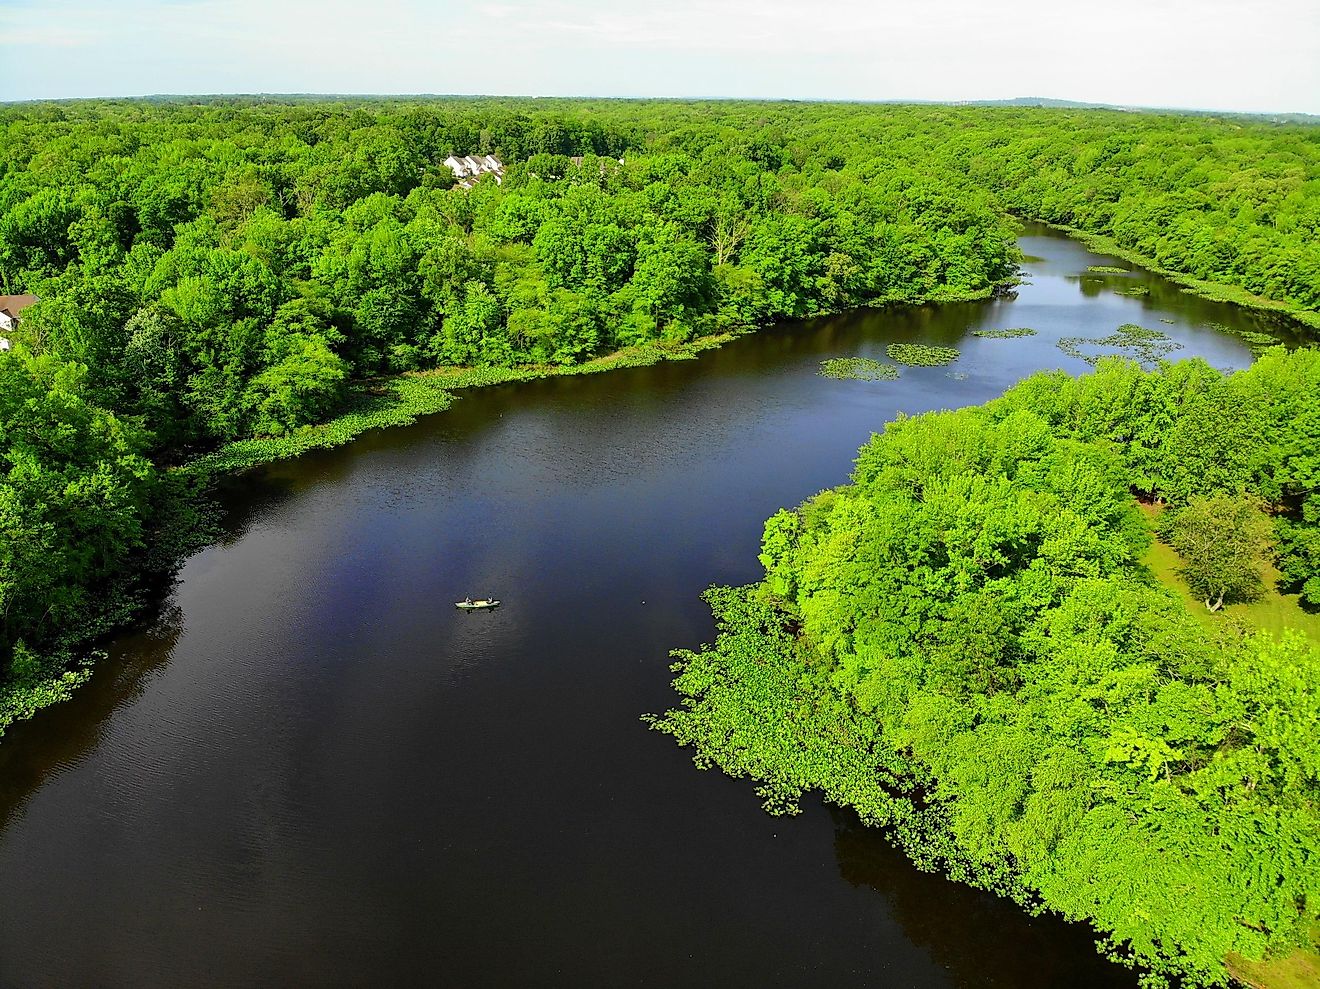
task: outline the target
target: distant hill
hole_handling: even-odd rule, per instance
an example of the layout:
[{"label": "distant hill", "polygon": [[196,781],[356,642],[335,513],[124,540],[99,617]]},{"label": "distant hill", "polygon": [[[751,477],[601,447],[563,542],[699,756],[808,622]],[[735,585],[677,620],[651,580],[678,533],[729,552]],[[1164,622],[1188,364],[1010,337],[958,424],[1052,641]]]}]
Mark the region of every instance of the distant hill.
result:
[{"label": "distant hill", "polygon": [[1014,106],[1077,109],[1097,109],[1142,110],[1150,108],[1040,97],[1024,96],[1015,98],[994,100],[955,101],[956,105],[985,106]]}]

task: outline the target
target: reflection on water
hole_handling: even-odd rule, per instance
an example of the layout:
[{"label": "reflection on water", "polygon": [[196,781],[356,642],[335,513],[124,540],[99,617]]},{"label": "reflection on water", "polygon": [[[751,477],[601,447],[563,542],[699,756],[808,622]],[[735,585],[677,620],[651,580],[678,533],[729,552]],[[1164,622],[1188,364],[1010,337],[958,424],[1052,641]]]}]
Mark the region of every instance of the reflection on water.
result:
[{"label": "reflection on water", "polygon": [[[0,748],[0,985],[190,986],[267,984],[1021,986],[1135,984],[1133,976],[1100,960],[1086,933],[916,872],[880,840],[815,807],[790,822],[764,816],[748,783],[694,771],[688,754],[639,724],[638,715],[672,705],[667,651],[713,637],[703,587],[755,580],[762,519],[846,478],[858,445],[896,414],[984,402],[1037,368],[1089,369],[1056,348],[1064,336],[1106,337],[1127,321],[1163,329],[1191,354],[1228,368],[1250,360],[1243,343],[1210,325],[1257,331],[1268,319],[1193,298],[1149,275],[1116,276],[1150,287],[1143,297],[1121,295],[1081,272],[1106,260],[1055,234],[1033,230],[1023,240],[1034,276],[1013,296],[977,303],[888,309],[777,327],[687,362],[472,391],[442,415],[249,473],[223,487],[228,537],[189,560],[156,627],[119,637],[91,682],[70,701],[10,730]],[[908,368],[892,383],[823,379],[819,362],[834,357],[884,358],[889,342],[958,346],[963,356],[952,368]],[[505,603],[489,615],[456,612],[454,600],[493,593]],[[1027,326],[1039,334],[1010,341],[971,337],[971,330]]]},{"label": "reflection on water", "polygon": [[869,888],[884,896],[907,937],[928,950],[949,971],[955,986],[986,986],[989,972],[1015,971],[1023,958],[1031,958],[1033,985],[1079,989],[1132,986],[1133,974],[1100,958],[1093,946],[1094,936],[1082,925],[1070,925],[1053,916],[1035,918],[1003,898],[918,870],[875,829],[863,826],[851,811],[830,808],[835,827],[834,848],[842,878],[854,886]]},{"label": "reflection on water", "polygon": [[27,798],[49,780],[78,763],[101,741],[105,722],[113,711],[141,696],[149,686],[153,675],[166,664],[182,631],[183,614],[179,607],[166,603],[145,628],[125,634],[115,641],[98,665],[95,676],[77,692],[77,703],[67,703],[45,710],[36,721],[21,722],[9,728],[0,747],[0,833],[13,815],[20,813]]}]

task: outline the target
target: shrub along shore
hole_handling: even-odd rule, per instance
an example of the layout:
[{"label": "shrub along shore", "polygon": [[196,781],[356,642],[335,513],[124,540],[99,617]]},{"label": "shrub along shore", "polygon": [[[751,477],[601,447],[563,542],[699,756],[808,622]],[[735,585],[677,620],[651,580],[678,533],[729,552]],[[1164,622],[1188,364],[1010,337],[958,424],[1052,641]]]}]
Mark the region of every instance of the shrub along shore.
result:
[{"label": "shrub along shore", "polygon": [[[695,750],[695,764],[753,778],[769,812],[794,814],[804,793],[815,790],[887,832],[918,865],[1095,927],[1110,958],[1143,968],[1147,985],[1224,986],[1231,965],[1269,987],[1293,986],[1291,973],[1316,970],[1320,886],[1320,643],[1290,623],[1267,579],[1299,586],[1302,604],[1320,605],[1320,351],[1274,349],[1246,371],[1225,376],[1197,359],[1146,372],[1135,362],[1112,358],[1078,380],[1059,372],[1034,375],[983,407],[897,419],[861,449],[851,481],[767,520],[760,558],[766,577],[758,585],[709,591],[719,632],[713,646],[674,652],[680,706],[649,722]],[[1134,493],[1165,506],[1159,520],[1199,616],[1147,566],[1152,535]],[[1269,598],[1282,625],[1255,629],[1223,618],[1224,603]]]},{"label": "shrub along shore", "polygon": [[703,351],[716,348],[739,335],[731,332],[671,345],[641,344],[576,365],[545,365],[504,368],[440,368],[426,372],[415,372],[354,386],[343,412],[326,422],[306,425],[288,435],[236,440],[183,466],[184,471],[204,477],[239,471],[300,455],[308,451],[342,446],[370,429],[410,425],[420,417],[448,410],[461,390],[561,376],[599,373],[626,368],[648,366],[665,361],[694,359]]},{"label": "shrub along shore", "polygon": [[1240,286],[1198,278],[1162,266],[1155,259],[1139,250],[1124,245],[1112,236],[1064,224],[1048,223],[1046,225],[1075,238],[1094,252],[1120,258],[1183,287],[1184,291],[1206,300],[1232,304],[1244,308],[1280,314],[1294,320],[1311,331],[1320,330],[1320,311],[1291,301],[1272,298],[1256,294]]}]

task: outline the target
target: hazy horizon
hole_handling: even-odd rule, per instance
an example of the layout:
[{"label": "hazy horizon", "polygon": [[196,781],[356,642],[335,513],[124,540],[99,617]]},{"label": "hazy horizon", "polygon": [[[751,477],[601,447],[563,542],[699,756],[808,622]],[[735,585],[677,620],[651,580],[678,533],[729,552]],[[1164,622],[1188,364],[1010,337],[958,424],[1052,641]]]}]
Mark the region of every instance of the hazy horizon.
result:
[{"label": "hazy horizon", "polygon": [[932,0],[915,7],[842,0],[814,18],[787,0],[674,0],[663,8],[634,9],[605,0],[499,0],[483,5],[387,0],[126,0],[110,5],[89,0],[0,0],[0,45],[7,63],[0,101],[159,96],[488,96],[571,98],[745,99],[856,102],[971,102],[1018,99],[1049,99],[1158,109],[1267,114],[1320,113],[1320,5],[1310,0],[1267,0],[1250,8],[1226,2],[1113,0],[1103,11],[1073,12],[1042,0],[1025,0],[1009,17],[968,0]]},{"label": "hazy horizon", "polygon": [[963,99],[794,97],[790,96],[666,95],[625,95],[592,93],[364,92],[247,92],[235,90],[228,92],[156,92],[109,94],[93,96],[37,97],[22,99],[0,99],[0,105],[16,105],[89,101],[170,101],[243,99],[276,101],[291,100],[457,100],[634,101],[713,102],[889,105],[894,106],[917,105],[946,106],[971,105],[1005,105],[1017,103],[1074,104],[1101,109],[1235,116],[1303,116],[1320,118],[1320,112],[1273,108],[1229,109],[1213,106],[1172,106],[1132,103],[1106,103],[1053,96],[1024,96],[993,98],[972,97]]}]

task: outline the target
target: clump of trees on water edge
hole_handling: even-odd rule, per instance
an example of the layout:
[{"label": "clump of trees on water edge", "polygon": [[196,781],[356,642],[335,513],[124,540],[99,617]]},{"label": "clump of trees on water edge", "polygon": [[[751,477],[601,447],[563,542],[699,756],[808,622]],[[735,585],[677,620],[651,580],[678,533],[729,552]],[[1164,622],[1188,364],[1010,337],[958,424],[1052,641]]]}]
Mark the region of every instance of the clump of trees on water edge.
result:
[{"label": "clump of trees on water edge", "polygon": [[1197,359],[1145,373],[1135,362],[1111,358],[1081,379],[1038,373],[983,407],[898,419],[861,449],[851,482],[767,520],[762,549],[763,583],[708,592],[720,630],[714,646],[676,653],[676,687],[684,703],[651,723],[696,750],[697,763],[756,779],[769,810],[792,813],[804,791],[816,790],[890,832],[918,864],[1096,927],[1112,957],[1144,967],[1152,984],[1223,985],[1229,953],[1255,959],[1311,946],[1320,905],[1320,644],[1297,632],[1237,634],[1200,621],[1141,562],[1152,536],[1135,497],[1166,502],[1164,529],[1191,551],[1188,579],[1210,597],[1259,594],[1265,544],[1283,540],[1285,558],[1317,593],[1320,501],[1320,352],[1274,350],[1247,370],[1226,377]]}]

